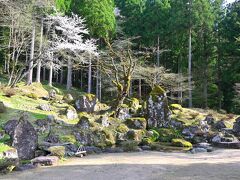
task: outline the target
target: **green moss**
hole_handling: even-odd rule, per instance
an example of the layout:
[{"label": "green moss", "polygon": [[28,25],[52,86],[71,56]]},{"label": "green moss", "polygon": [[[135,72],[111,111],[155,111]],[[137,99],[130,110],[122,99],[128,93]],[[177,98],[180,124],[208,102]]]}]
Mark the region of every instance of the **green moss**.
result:
[{"label": "green moss", "polygon": [[158,85],[154,87],[150,94],[150,95],[155,96],[163,95],[167,92],[160,86]]},{"label": "green moss", "polygon": [[8,143],[12,140],[11,139],[10,136],[6,134],[4,134],[4,136],[0,139],[0,143],[5,143],[3,144]]},{"label": "green moss", "polygon": [[182,111],[183,109],[181,105],[179,104],[171,104],[170,107],[171,110],[178,110]]},{"label": "green moss", "polygon": [[1,143],[0,144],[0,153],[2,153],[6,151],[11,149],[11,147],[5,144]]},{"label": "green moss", "polygon": [[189,142],[183,139],[172,139],[172,144],[173,146],[182,147],[192,147],[192,144]]},{"label": "green moss", "polygon": [[121,133],[124,133],[128,132],[129,129],[128,128],[125,124],[120,124],[117,128],[116,130]]},{"label": "green moss", "polygon": [[68,143],[75,144],[77,141],[74,135],[60,135],[59,137],[61,142],[64,143]]},{"label": "green moss", "polygon": [[63,158],[65,155],[65,147],[63,146],[53,146],[49,148],[48,149],[48,150],[51,154],[53,156],[58,156],[59,158]]},{"label": "green moss", "polygon": [[174,128],[158,128],[160,129],[155,129],[159,134],[159,140],[162,142],[171,142],[172,139],[177,138],[182,138],[181,131],[173,129]]},{"label": "green moss", "polygon": [[107,128],[104,128],[102,131],[106,137],[106,144],[107,146],[111,146],[115,144],[116,143],[116,139],[114,135],[114,132]]},{"label": "green moss", "polygon": [[36,100],[38,99],[38,95],[34,93],[30,93],[30,94],[25,95],[29,98]]},{"label": "green moss", "polygon": [[92,101],[97,97],[93,94],[88,94],[90,93],[86,94],[85,95],[89,101]]}]

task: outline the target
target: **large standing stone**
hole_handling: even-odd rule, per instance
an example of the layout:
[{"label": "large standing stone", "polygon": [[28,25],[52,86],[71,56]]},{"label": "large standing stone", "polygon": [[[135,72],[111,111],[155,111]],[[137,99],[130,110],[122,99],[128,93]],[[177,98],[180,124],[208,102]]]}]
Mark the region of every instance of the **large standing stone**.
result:
[{"label": "large standing stone", "polygon": [[151,93],[150,92],[150,96],[148,100],[147,111],[147,116],[148,116],[147,120],[147,124],[148,128],[161,127],[165,127],[169,126],[171,112],[168,106],[168,101],[166,96],[166,92],[159,86],[155,86]]},{"label": "large standing stone", "polygon": [[50,101],[51,100],[57,99],[56,98],[57,93],[56,90],[52,89],[51,89],[48,93]]},{"label": "large standing stone", "polygon": [[78,98],[75,103],[76,108],[78,111],[91,113],[95,111],[95,107],[97,103],[97,99],[95,95],[89,94],[85,95],[83,95]]},{"label": "large standing stone", "polygon": [[240,117],[239,117],[235,120],[233,128],[233,132],[238,136],[240,136]]},{"label": "large standing stone", "polygon": [[22,159],[30,159],[34,158],[35,151],[37,147],[38,138],[36,130],[34,128],[31,123],[27,120],[27,116],[26,115],[22,115],[19,120],[11,120],[7,122],[4,128],[4,129],[8,135],[9,134],[12,140],[12,146],[17,149],[19,158]]}]

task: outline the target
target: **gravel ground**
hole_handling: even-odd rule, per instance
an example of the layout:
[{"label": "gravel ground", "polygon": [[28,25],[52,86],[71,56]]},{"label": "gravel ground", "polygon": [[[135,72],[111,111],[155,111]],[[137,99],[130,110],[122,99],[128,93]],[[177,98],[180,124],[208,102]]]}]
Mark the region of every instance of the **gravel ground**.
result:
[{"label": "gravel ground", "polygon": [[217,150],[211,153],[194,154],[182,153],[147,152],[131,153],[107,154],[93,155],[78,159],[71,159],[57,166],[40,168],[21,172],[16,172],[6,175],[0,177],[0,179],[9,180],[240,180],[240,150]]}]

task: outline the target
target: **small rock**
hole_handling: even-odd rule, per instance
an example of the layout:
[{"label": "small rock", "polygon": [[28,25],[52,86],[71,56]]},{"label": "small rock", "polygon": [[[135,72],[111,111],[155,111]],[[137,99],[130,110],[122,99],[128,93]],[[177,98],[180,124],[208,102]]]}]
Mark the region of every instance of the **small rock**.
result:
[{"label": "small rock", "polygon": [[207,115],[204,121],[206,121],[208,125],[213,125],[215,122],[215,120],[212,115]]},{"label": "small rock", "polygon": [[57,156],[42,156],[35,158],[31,160],[31,163],[34,165],[49,166],[56,165],[58,163],[59,159]]},{"label": "small rock", "polygon": [[145,151],[150,151],[151,149],[151,147],[149,146],[144,145],[146,146],[141,146],[141,149]]},{"label": "small rock", "polygon": [[235,135],[240,136],[240,117],[238,117],[235,121],[233,126],[233,130],[234,134],[237,134]]},{"label": "small rock", "polygon": [[48,96],[49,94],[49,99],[52,100],[56,99],[57,92],[55,92],[57,91],[53,89],[49,91]]},{"label": "small rock", "polygon": [[224,129],[222,128],[226,128],[226,126],[224,120],[223,120],[216,122],[214,125],[215,128],[219,130]]},{"label": "small rock", "polygon": [[75,109],[76,108],[70,107],[68,109],[67,107],[66,113],[67,119],[72,120],[77,118],[78,117],[77,112]]},{"label": "small rock", "polygon": [[213,143],[220,143],[221,141],[221,136],[219,135],[217,135],[213,137],[212,140]]},{"label": "small rock", "polygon": [[129,128],[138,129],[146,129],[147,123],[146,119],[144,118],[130,118],[126,120],[125,123]]},{"label": "small rock", "polygon": [[197,148],[193,148],[193,149],[189,151],[194,154],[197,153],[203,153],[207,152],[207,149],[198,147]]},{"label": "small rock", "polygon": [[73,102],[74,100],[73,96],[70,94],[65,94],[67,95],[64,95],[63,99],[67,104],[68,102],[68,104]]},{"label": "small rock", "polygon": [[205,148],[206,149],[210,147],[211,145],[208,143],[198,143],[197,146],[199,148]]},{"label": "small rock", "polygon": [[52,109],[50,105],[48,104],[41,104],[40,106],[39,104],[39,109],[45,111],[52,111]]},{"label": "small rock", "polygon": [[88,154],[94,154],[94,153],[98,154],[102,153],[102,150],[100,148],[93,146],[85,146],[85,150],[86,150]]},{"label": "small rock", "polygon": [[107,127],[111,124],[110,123],[107,116],[103,116],[98,120],[96,121],[99,123],[104,127]]},{"label": "small rock", "polygon": [[91,125],[89,118],[85,116],[82,116],[76,126],[82,129],[88,129],[92,126]]}]

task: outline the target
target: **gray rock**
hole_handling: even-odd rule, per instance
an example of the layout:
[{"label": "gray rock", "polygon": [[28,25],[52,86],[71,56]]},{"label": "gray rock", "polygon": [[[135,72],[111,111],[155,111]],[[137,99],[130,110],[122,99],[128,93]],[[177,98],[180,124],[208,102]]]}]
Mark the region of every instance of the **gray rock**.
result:
[{"label": "gray rock", "polygon": [[130,113],[130,109],[128,108],[122,108],[119,113],[118,118],[123,121],[127,119],[132,117]]},{"label": "gray rock", "polygon": [[151,149],[151,147],[149,146],[144,145],[146,146],[141,146],[140,148],[145,151],[150,151]]},{"label": "gray rock", "polygon": [[93,146],[85,146],[85,150],[86,150],[88,154],[94,154],[94,153],[98,154],[102,153],[102,150],[100,148]]},{"label": "gray rock", "polygon": [[197,148],[193,148],[193,149],[189,151],[194,154],[197,153],[203,153],[207,152],[207,149],[198,147]]},{"label": "gray rock", "polygon": [[91,132],[86,131],[83,131],[79,132],[75,132],[74,134],[76,139],[80,144],[85,145],[93,144],[93,138],[94,140],[93,133]]},{"label": "gray rock", "polygon": [[77,118],[78,116],[77,112],[72,106],[71,108],[67,108],[66,113],[67,119],[72,120]]},{"label": "gray rock", "polygon": [[219,130],[224,129],[222,128],[226,128],[226,126],[224,122],[224,120],[222,120],[217,122],[214,124],[214,127]]},{"label": "gray rock", "polygon": [[36,124],[38,128],[37,127],[38,132],[45,133],[45,132],[49,132],[50,130],[50,126],[51,124],[49,120],[47,119],[39,119],[35,121],[35,125]]},{"label": "gray rock", "polygon": [[103,116],[98,120],[96,121],[99,123],[104,127],[108,127],[110,124],[109,120],[107,116]]},{"label": "gray rock", "polygon": [[13,147],[17,149],[19,158],[22,159],[32,159],[35,155],[35,151],[37,147],[38,139],[37,133],[33,126],[32,125],[27,119],[28,117],[24,114],[18,121],[14,120],[8,121],[4,128],[6,132],[7,133],[8,133],[13,141],[12,144]]},{"label": "gray rock", "polygon": [[14,148],[10,148],[12,149],[9,149],[5,151],[0,153],[0,158],[1,162],[0,163],[0,173],[5,173],[9,172],[9,168],[13,166],[17,166],[19,163],[18,154],[16,149]]},{"label": "gray rock", "polygon": [[49,136],[45,138],[45,141],[51,143],[59,143],[60,141],[59,136],[54,134],[50,134]]},{"label": "gray rock", "polygon": [[198,142],[197,147],[201,148],[205,148],[206,149],[210,147],[211,145],[208,143],[199,143]]},{"label": "gray rock", "polygon": [[3,102],[1,100],[0,103],[0,113],[2,113],[6,112],[6,108]]},{"label": "gray rock", "polygon": [[98,100],[97,99],[94,95],[86,95],[88,96],[83,95],[81,96],[76,100],[75,104],[76,108],[78,111],[91,113],[95,111],[95,107],[97,103]]},{"label": "gray rock", "polygon": [[41,104],[40,106],[39,104],[39,109],[43,111],[52,111],[52,109],[50,105],[48,104]]},{"label": "gray rock", "polygon": [[208,125],[213,125],[215,122],[215,120],[212,115],[207,115],[204,121],[206,121]]},{"label": "gray rock", "polygon": [[34,165],[49,166],[56,165],[58,163],[59,159],[57,156],[42,156],[35,158],[31,160],[31,163]]},{"label": "gray rock", "polygon": [[148,128],[161,127],[166,127],[170,126],[170,122],[171,118],[170,119],[171,112],[168,106],[168,101],[166,95],[164,91],[160,86],[156,86],[152,91],[150,96],[147,102],[147,120]]},{"label": "gray rock", "polygon": [[65,96],[64,94],[63,100],[67,103],[72,103],[74,100],[73,96],[70,94],[66,94]]},{"label": "gray rock", "polygon": [[85,116],[82,116],[76,126],[77,127],[83,129],[88,129],[92,126],[91,125],[89,118]]},{"label": "gray rock", "polygon": [[56,99],[57,92],[55,92],[57,91],[53,89],[49,91],[48,95],[50,100],[52,100]]},{"label": "gray rock", "polygon": [[185,128],[184,128],[182,132],[183,135],[186,136],[190,139],[192,139],[196,134],[197,136],[197,134],[200,130],[201,129],[197,126],[190,126]]},{"label": "gray rock", "polygon": [[235,121],[233,126],[233,130],[234,134],[237,134],[235,135],[240,136],[240,117],[238,117]]},{"label": "gray rock", "polygon": [[213,137],[212,140],[213,143],[220,143],[221,142],[221,138],[223,138],[219,135],[217,135]]}]

